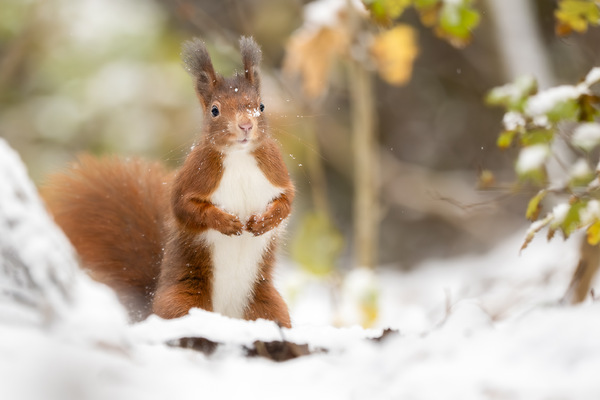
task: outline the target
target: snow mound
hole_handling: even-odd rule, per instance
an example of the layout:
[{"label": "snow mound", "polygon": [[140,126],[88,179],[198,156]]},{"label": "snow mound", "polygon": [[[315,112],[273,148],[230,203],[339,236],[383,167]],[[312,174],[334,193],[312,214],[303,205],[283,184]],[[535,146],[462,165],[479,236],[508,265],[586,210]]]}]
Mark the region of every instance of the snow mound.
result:
[{"label": "snow mound", "polygon": [[[577,307],[560,306],[558,300],[577,252],[569,242],[558,244],[532,243],[523,257],[517,257],[521,236],[510,239],[488,254],[451,260],[435,260],[412,272],[381,271],[386,320],[401,330],[379,339],[383,331],[298,324],[293,329],[281,329],[271,321],[243,321],[200,310],[192,310],[187,317],[167,321],[154,316],[141,323],[128,326],[124,311],[111,291],[87,278],[78,268],[73,249],[46,212],[17,155],[0,139],[0,277],[0,399],[17,399],[153,399],[197,397],[215,399],[245,398],[410,399],[597,399],[600,393],[600,340],[600,302],[591,301]],[[279,363],[264,358],[250,357],[243,349],[258,340],[303,343],[314,353]],[[166,344],[185,337],[202,338],[222,344],[210,354]]]},{"label": "snow mound", "polygon": [[71,301],[71,288],[76,265],[74,254],[67,241],[53,226],[38,196],[35,188],[28,178],[25,169],[16,153],[0,138],[0,209],[0,265],[2,277],[0,281],[0,320],[36,324],[49,323],[65,312],[65,308]]}]

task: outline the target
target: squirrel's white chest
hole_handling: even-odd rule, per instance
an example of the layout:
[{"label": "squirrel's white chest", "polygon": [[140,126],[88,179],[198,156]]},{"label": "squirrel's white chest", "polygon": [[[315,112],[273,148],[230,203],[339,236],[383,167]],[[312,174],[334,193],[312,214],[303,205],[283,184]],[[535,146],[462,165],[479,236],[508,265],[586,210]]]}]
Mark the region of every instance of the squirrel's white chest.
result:
[{"label": "squirrel's white chest", "polygon": [[236,151],[225,156],[223,163],[224,172],[218,187],[211,197],[211,202],[224,210],[237,216],[242,221],[246,221],[251,215],[263,212],[268,204],[282,193],[281,189],[274,186],[267,178],[259,167],[253,155],[244,151]]},{"label": "squirrel's white chest", "polygon": [[[209,230],[203,234],[204,239],[211,248],[212,259],[214,268],[213,275],[212,302],[214,311],[230,317],[243,318],[244,312],[252,295],[252,289],[259,276],[260,264],[273,236],[277,234],[278,228],[259,236],[255,236],[245,231],[239,236],[226,236],[215,230]],[[211,197],[211,202],[225,211],[237,216],[244,224],[251,215],[264,213],[269,203],[282,193],[282,189],[272,185],[258,166],[254,157],[248,153],[240,151],[226,155],[223,164],[224,170],[219,186]]]}]

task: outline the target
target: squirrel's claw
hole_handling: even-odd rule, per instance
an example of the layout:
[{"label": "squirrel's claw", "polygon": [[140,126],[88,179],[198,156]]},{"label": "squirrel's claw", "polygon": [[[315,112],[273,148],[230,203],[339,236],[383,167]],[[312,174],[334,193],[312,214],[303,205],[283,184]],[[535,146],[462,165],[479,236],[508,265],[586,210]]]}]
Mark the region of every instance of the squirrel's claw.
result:
[{"label": "squirrel's claw", "polygon": [[221,233],[228,236],[234,235],[241,235],[243,231],[244,226],[237,216],[229,214],[225,214],[224,218],[216,223],[215,229]]},{"label": "squirrel's claw", "polygon": [[245,226],[245,230],[252,233],[255,236],[259,236],[271,230],[277,226],[273,223],[273,219],[271,215],[266,213],[260,216],[252,215],[249,219]]}]

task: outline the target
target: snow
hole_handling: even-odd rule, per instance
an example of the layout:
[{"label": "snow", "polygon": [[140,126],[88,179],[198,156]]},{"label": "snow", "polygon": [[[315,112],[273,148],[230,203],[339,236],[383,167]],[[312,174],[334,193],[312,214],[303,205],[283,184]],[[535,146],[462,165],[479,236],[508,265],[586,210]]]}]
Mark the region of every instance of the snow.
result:
[{"label": "snow", "polygon": [[525,127],[526,121],[522,114],[514,111],[510,111],[504,114],[503,121],[504,129],[513,131],[521,127]]},{"label": "snow", "polygon": [[553,216],[553,221],[555,225],[560,225],[565,219],[570,209],[571,208],[569,204],[565,203],[560,203],[554,207],[552,212]]},{"label": "snow", "polygon": [[600,220],[600,201],[593,199],[588,202],[585,208],[581,209],[580,214],[580,218],[583,225],[587,225]]},{"label": "snow", "polygon": [[323,28],[335,28],[341,23],[343,18],[342,15],[350,4],[359,14],[367,15],[367,11],[363,3],[359,0],[353,0],[349,1],[345,0],[319,0],[306,4],[303,9],[304,17],[304,28],[317,31]]},{"label": "snow", "polygon": [[560,103],[579,98],[582,94],[587,93],[588,89],[585,85],[572,86],[570,85],[561,85],[540,92],[530,97],[527,101],[525,108],[527,114],[534,117],[546,114],[554,109]]},{"label": "snow", "polygon": [[[136,0],[124,2],[117,0],[81,0],[74,3],[67,0],[61,0],[56,8],[58,12],[52,13],[43,13],[44,17],[49,18],[58,16],[61,21],[65,25],[70,39],[83,46],[92,46],[103,50],[111,40],[120,39],[125,36],[142,36],[149,40],[159,35],[160,30],[156,28],[165,18],[156,2]],[[103,32],[103,35],[98,35],[98,32]]]},{"label": "snow", "polygon": [[573,145],[581,148],[586,151],[590,151],[594,148],[600,144],[600,124],[595,122],[590,122],[586,123],[583,123],[577,126],[574,130],[573,135],[571,141]]},{"label": "snow", "polygon": [[126,322],[126,317],[113,292],[101,285],[92,285],[90,279],[80,271],[75,258],[75,253],[64,234],[56,227],[47,212],[17,153],[12,150],[4,139],[0,138],[0,180],[4,183],[0,187],[0,277],[0,324],[5,324],[42,327],[60,324],[78,329],[87,331],[91,337],[97,336],[105,340],[111,337],[110,330],[103,330],[103,325],[115,322]]},{"label": "snow", "polygon": [[584,81],[587,86],[591,86],[599,82],[600,82],[600,67],[593,67],[589,72],[586,77]]},{"label": "snow", "polygon": [[571,166],[569,170],[569,174],[570,178],[575,179],[584,179],[588,177],[593,174],[593,173],[587,161],[582,158],[577,159]]},{"label": "snow", "polygon": [[516,165],[516,171],[520,174],[525,174],[529,172],[539,170],[543,165],[549,156],[550,155],[550,151],[547,145],[539,144],[522,148],[519,154]]},{"label": "snow", "polygon": [[247,108],[246,111],[249,117],[259,117],[261,113],[259,108],[255,108],[253,109]]},{"label": "snow", "polygon": [[494,88],[491,93],[492,97],[498,99],[507,99],[511,103],[516,103],[520,101],[529,93],[536,87],[536,80],[531,76],[525,75],[523,76],[519,76],[513,83],[509,83],[499,87]]},{"label": "snow", "polygon": [[[87,278],[77,267],[72,249],[46,213],[16,153],[0,138],[0,276],[0,399],[108,399],[220,398],[435,399],[597,399],[600,394],[600,340],[600,302],[589,300],[577,307],[559,304],[577,262],[578,244],[576,234],[568,241],[535,240],[518,256],[523,232],[517,232],[488,253],[451,259],[429,260],[410,272],[382,266],[373,272],[357,272],[350,282],[350,292],[362,293],[376,283],[380,289],[380,312],[377,329],[367,330],[359,327],[337,328],[325,323],[331,315],[331,297],[325,283],[311,285],[312,312],[297,313],[307,305],[301,294],[291,305],[294,329],[280,329],[270,321],[247,322],[196,309],[176,320],[162,320],[154,315],[141,323],[128,326],[122,310],[111,291]],[[313,351],[324,347],[327,351],[280,363],[261,358],[246,358],[242,349],[258,339],[307,343]],[[198,335],[223,344],[210,357],[194,350],[168,346],[165,341]],[[378,342],[370,340],[388,326],[400,330]],[[299,273],[287,264],[281,274],[283,282]],[[360,282],[361,274],[370,284]],[[51,315],[49,324],[43,315]]]},{"label": "snow", "polygon": [[370,269],[364,267],[360,267],[349,272],[345,277],[342,285],[340,305],[340,320],[346,325],[354,325],[373,318],[373,314],[376,310],[377,301],[380,290],[379,283],[376,274]]},{"label": "snow", "polygon": [[551,125],[548,116],[544,114],[545,115],[537,115],[533,117],[533,123],[535,126],[544,128],[551,129]]}]

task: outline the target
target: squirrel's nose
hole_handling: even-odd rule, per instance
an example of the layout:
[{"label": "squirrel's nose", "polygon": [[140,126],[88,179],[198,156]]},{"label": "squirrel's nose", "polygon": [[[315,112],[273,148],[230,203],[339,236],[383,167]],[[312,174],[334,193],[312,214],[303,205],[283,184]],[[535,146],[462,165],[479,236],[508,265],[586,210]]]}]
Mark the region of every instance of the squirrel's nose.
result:
[{"label": "squirrel's nose", "polygon": [[247,135],[252,128],[254,124],[250,121],[249,121],[239,124],[238,123],[239,128],[243,130]]}]

